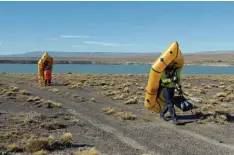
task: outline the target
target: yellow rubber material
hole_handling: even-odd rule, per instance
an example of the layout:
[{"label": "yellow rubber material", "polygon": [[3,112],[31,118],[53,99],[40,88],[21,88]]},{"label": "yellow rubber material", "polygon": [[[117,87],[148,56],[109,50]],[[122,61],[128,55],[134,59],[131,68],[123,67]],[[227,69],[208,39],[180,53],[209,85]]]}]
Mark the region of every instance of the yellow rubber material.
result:
[{"label": "yellow rubber material", "polygon": [[145,98],[144,103],[144,107],[154,112],[160,112],[160,110],[164,107],[165,103],[164,102],[164,98],[162,93],[159,89],[161,74],[168,65],[170,65],[174,64],[176,68],[177,67],[179,71],[181,71],[184,65],[184,60],[182,56],[182,54],[180,50],[179,45],[177,42],[173,42],[153,63],[149,73],[148,83],[145,90],[146,90]]},{"label": "yellow rubber material", "polygon": [[52,71],[54,62],[53,59],[54,58],[51,58],[49,54],[47,53],[49,52],[45,52],[41,58],[38,62],[38,79],[40,84],[43,85],[44,85],[44,69],[43,71],[44,66],[44,62],[47,60],[49,63],[51,67],[51,71]]}]

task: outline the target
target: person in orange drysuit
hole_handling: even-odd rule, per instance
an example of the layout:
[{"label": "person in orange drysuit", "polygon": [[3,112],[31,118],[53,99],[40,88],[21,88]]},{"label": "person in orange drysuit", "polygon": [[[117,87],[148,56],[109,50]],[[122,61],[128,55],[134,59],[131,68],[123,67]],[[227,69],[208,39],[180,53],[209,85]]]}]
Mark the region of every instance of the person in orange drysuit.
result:
[{"label": "person in orange drysuit", "polygon": [[45,63],[44,70],[44,76],[45,82],[44,80],[45,84],[44,82],[45,86],[51,86],[51,80],[52,76],[51,67],[47,61],[45,61],[44,65]]}]

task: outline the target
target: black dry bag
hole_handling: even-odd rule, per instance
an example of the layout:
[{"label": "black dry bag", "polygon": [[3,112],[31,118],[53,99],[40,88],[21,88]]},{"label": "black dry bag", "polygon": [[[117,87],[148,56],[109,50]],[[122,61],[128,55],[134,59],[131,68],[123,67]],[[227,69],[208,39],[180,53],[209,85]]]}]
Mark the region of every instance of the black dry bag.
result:
[{"label": "black dry bag", "polygon": [[188,111],[193,109],[193,104],[192,104],[186,100],[183,96],[175,96],[173,99],[173,101],[174,105],[180,109],[184,112]]}]

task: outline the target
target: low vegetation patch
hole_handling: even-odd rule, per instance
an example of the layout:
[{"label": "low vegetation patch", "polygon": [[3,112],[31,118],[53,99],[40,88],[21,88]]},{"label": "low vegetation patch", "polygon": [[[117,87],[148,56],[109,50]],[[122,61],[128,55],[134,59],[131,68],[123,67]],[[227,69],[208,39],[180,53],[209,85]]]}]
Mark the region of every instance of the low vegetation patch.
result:
[{"label": "low vegetation patch", "polygon": [[115,114],[115,109],[110,107],[106,108],[105,109],[104,107],[103,112],[108,115],[112,115]]},{"label": "low vegetation patch", "polygon": [[64,144],[71,144],[73,140],[72,134],[70,133],[66,133],[64,134],[60,137],[60,140],[63,145]]},{"label": "low vegetation patch", "polygon": [[38,96],[34,97],[29,97],[27,101],[30,102],[41,101],[41,98]]},{"label": "low vegetation patch", "polygon": [[56,121],[51,121],[43,123],[42,123],[41,127],[46,129],[49,130],[53,130],[65,128],[69,125],[68,124],[66,121],[60,120],[54,120]]},{"label": "low vegetation patch", "polygon": [[43,104],[47,105],[48,108],[61,108],[62,107],[61,103],[56,102],[49,100],[45,101],[44,100]]},{"label": "low vegetation patch", "polygon": [[132,99],[127,100],[124,104],[128,104],[126,105],[131,104],[137,104],[138,102],[137,97],[135,97]]},{"label": "low vegetation patch", "polygon": [[224,113],[216,112],[212,114],[203,115],[203,117],[201,117],[201,119],[196,122],[199,124],[203,124],[207,123],[214,122],[221,125],[224,124],[226,124],[230,119],[228,115]]},{"label": "low vegetation patch", "polygon": [[124,120],[136,120],[137,118],[137,116],[132,114],[131,112],[120,112],[116,113],[116,116],[119,117]]},{"label": "low vegetation patch", "polygon": [[122,119],[123,120],[136,120],[137,118],[137,116],[132,114],[131,112],[124,112],[121,110],[117,110],[116,108],[108,107],[109,108],[104,108],[103,111],[106,115],[114,115],[114,116]]},{"label": "low vegetation patch", "polygon": [[25,95],[31,95],[31,93],[29,91],[25,90],[20,90],[20,92],[19,90],[20,94]]},{"label": "low vegetation patch", "polygon": [[13,144],[8,145],[7,150],[10,152],[21,152],[22,151],[22,147],[21,149],[17,144],[13,143]]},{"label": "low vegetation patch", "polygon": [[96,102],[97,102],[95,98],[93,97],[89,99],[91,100],[89,101]]},{"label": "low vegetation patch", "polygon": [[41,151],[38,151],[32,154],[35,155],[48,155],[48,151],[44,150],[39,150]]},{"label": "low vegetation patch", "polygon": [[72,144],[73,139],[71,133],[65,133],[58,139],[60,140],[55,140],[53,136],[46,137],[33,139],[29,138],[28,141],[25,142],[25,145],[22,145],[20,148],[18,144],[12,144],[8,145],[7,150],[10,152],[20,152],[24,151],[29,153],[33,153],[33,155],[47,155],[48,153],[48,151],[52,151],[58,149],[64,148],[70,144]]},{"label": "low vegetation patch", "polygon": [[50,88],[49,91],[56,93],[60,92],[58,89],[54,88]]},{"label": "low vegetation patch", "polygon": [[84,150],[80,150],[75,153],[75,155],[101,155],[101,153],[94,148],[85,148]]}]

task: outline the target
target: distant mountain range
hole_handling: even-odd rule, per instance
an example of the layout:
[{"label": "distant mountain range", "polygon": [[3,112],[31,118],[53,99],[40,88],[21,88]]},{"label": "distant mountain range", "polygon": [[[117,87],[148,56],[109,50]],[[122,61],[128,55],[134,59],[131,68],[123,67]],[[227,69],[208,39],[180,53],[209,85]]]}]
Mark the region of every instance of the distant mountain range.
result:
[{"label": "distant mountain range", "polygon": [[[108,52],[64,52],[52,51],[48,51],[51,56],[54,57],[100,57],[117,56],[157,56],[161,54],[162,53],[156,52],[158,53],[126,53]],[[44,53],[44,51],[36,51],[34,52],[30,52],[19,54],[4,55],[0,55],[0,57],[41,57]],[[205,51],[203,52],[183,53],[183,55],[188,55],[205,54],[227,54],[233,53],[234,55],[234,51]]]}]

